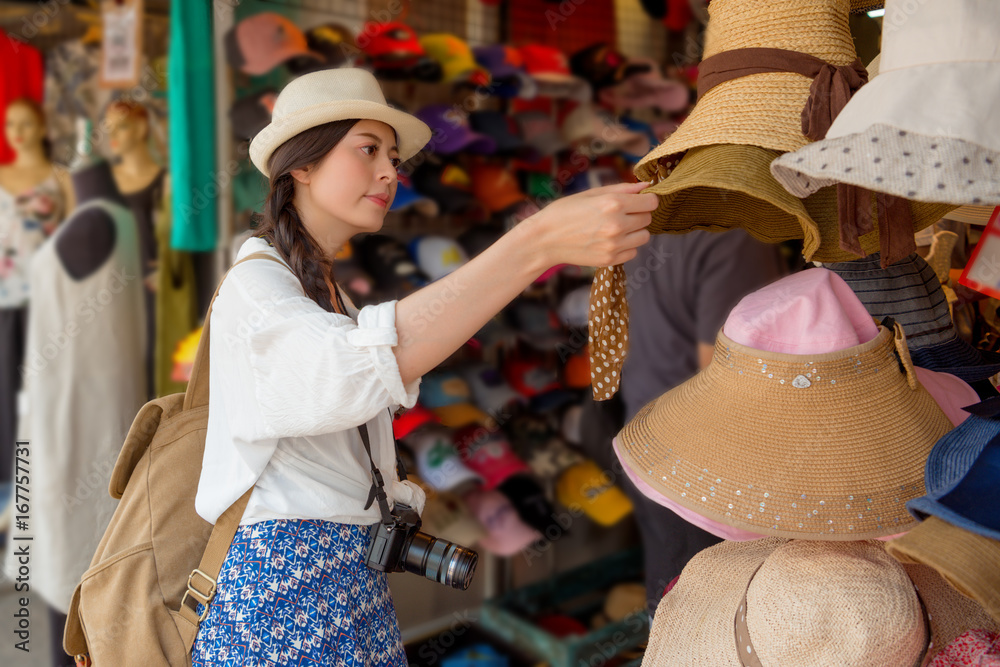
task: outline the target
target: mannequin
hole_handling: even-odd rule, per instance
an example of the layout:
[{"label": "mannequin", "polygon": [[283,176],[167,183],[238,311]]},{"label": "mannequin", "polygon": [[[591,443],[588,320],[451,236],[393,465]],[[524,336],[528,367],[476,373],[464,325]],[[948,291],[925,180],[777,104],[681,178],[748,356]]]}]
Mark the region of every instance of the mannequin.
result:
[{"label": "mannequin", "polygon": [[[7,107],[5,115],[5,138],[14,151],[15,159],[10,165],[0,166],[0,513],[7,506],[13,470],[13,451],[16,428],[16,397],[21,385],[20,366],[23,360],[30,290],[28,269],[31,258],[46,237],[54,231],[67,209],[68,178],[62,171],[54,167],[47,154],[45,115],[37,104],[29,99],[17,99]],[[0,531],[7,525],[7,521],[0,521]]]},{"label": "mannequin", "polygon": [[154,375],[156,272],[159,253],[156,231],[155,214],[161,207],[164,189],[165,170],[154,161],[149,149],[149,113],[142,105],[127,101],[117,101],[108,106],[104,119],[105,125],[108,129],[109,147],[115,162],[112,171],[119,190],[123,195],[137,222],[143,263],[143,276],[146,288],[147,346],[147,357],[148,399],[155,398]]},{"label": "mannequin", "polygon": [[[146,338],[138,236],[135,220],[117,189],[110,167],[103,163],[85,165],[70,176],[79,207],[36,252],[30,271],[33,292],[23,369],[25,410],[17,435],[32,442],[32,521],[26,529],[11,528],[12,537],[33,539],[32,588],[49,606],[56,665],[74,664],[59,648],[73,589],[84,573],[117,504],[106,491],[117,456],[130,424],[147,397],[144,360]],[[9,550],[3,568],[9,574],[17,571],[16,559]]]}]

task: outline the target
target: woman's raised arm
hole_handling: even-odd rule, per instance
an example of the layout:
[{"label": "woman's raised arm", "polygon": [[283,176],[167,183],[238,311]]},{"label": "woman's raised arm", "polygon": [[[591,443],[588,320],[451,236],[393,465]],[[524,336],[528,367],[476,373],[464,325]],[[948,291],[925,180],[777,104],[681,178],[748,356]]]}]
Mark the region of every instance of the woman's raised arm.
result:
[{"label": "woman's raised arm", "polygon": [[593,189],[558,200],[518,225],[486,250],[456,271],[399,301],[396,306],[397,347],[393,348],[403,382],[407,384],[443,362],[543,272],[555,265],[609,266],[623,263],[635,256],[637,249],[651,237],[646,228],[657,205],[656,194],[639,194],[649,183],[626,183]]}]

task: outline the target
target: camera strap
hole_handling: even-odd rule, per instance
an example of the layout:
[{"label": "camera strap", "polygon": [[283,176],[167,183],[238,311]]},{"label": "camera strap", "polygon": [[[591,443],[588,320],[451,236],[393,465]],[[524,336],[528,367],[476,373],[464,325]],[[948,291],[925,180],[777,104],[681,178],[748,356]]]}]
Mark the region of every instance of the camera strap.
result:
[{"label": "camera strap", "polygon": [[[383,478],[373,459],[370,443],[370,439],[366,424],[360,424],[358,429],[370,462],[373,482],[364,509],[369,509],[373,502],[378,502],[383,524],[392,525],[394,521],[389,508],[385,491]],[[399,475],[401,480],[407,480],[406,472],[399,455],[398,444],[394,438],[394,448]]]}]

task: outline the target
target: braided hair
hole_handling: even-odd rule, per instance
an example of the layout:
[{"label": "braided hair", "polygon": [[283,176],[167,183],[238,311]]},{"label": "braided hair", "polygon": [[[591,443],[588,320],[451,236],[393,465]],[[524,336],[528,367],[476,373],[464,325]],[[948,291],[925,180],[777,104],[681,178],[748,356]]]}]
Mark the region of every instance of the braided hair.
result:
[{"label": "braided hair", "polygon": [[[358,119],[336,121],[308,129],[290,139],[277,148],[269,159],[270,186],[262,218],[254,235],[268,241],[288,264],[301,283],[306,295],[326,311],[347,314],[338,289],[331,295],[330,286],[336,284],[331,260],[323,253],[321,248],[302,222],[294,205],[294,180],[290,171],[315,165],[335,147],[358,121]],[[336,300],[336,309],[332,302],[332,298]]]}]

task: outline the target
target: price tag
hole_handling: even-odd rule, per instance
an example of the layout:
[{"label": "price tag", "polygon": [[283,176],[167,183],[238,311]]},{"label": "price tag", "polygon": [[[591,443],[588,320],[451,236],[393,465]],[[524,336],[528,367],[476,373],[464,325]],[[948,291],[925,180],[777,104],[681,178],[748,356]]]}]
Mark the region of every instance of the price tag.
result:
[{"label": "price tag", "polygon": [[994,298],[1000,298],[1000,206],[993,211],[980,239],[959,279],[959,283]]}]

